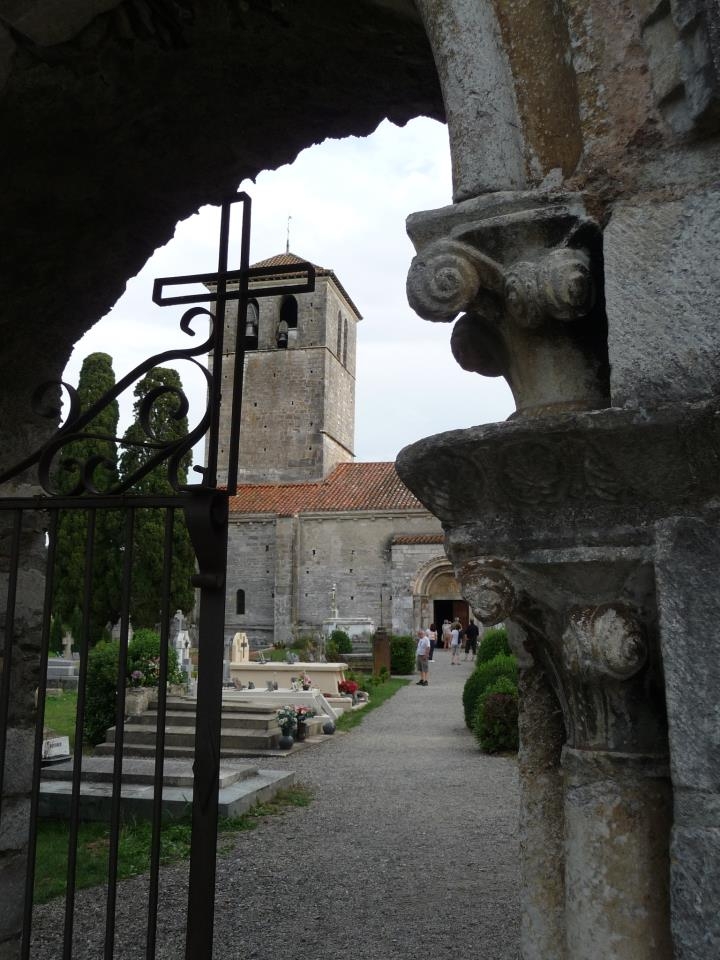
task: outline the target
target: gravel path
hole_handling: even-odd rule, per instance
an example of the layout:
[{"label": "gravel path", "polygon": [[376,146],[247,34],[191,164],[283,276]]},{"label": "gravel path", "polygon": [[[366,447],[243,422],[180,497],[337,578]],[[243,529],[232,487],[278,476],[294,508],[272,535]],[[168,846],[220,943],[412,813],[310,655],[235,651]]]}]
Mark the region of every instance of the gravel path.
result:
[{"label": "gravel path", "polygon": [[[292,808],[239,838],[218,864],[214,960],[339,960],[343,957],[391,960],[442,957],[512,960],[518,955],[517,779],[515,759],[482,756],[462,720],[461,692],[472,665],[463,662],[451,670],[447,653],[437,650],[427,689],[411,684],[365,718],[360,727],[273,763],[274,768],[290,766],[315,795],[309,808]],[[164,869],[157,960],[181,960],[184,946],[186,864]],[[143,909],[146,902],[146,880],[138,878],[120,884],[116,958],[125,960],[143,956]],[[102,957],[96,931],[104,925],[104,899],[91,892],[80,893],[77,926],[78,959]],[[62,925],[59,901],[37,910],[35,956],[50,960],[56,953],[50,942]]]}]

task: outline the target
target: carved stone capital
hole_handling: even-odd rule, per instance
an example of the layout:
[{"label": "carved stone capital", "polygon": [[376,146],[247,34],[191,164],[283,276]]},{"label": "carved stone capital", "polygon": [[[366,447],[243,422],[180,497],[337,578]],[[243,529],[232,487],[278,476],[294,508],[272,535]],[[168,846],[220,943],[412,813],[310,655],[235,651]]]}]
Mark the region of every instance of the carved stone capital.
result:
[{"label": "carved stone capital", "polygon": [[551,409],[591,409],[607,405],[609,387],[605,320],[601,294],[600,239],[598,226],[585,215],[577,197],[503,194],[409,217],[408,230],[418,252],[408,272],[407,291],[409,303],[421,317],[432,321],[451,322],[462,312],[450,339],[454,356],[464,369],[507,379],[522,414],[537,415]]},{"label": "carved stone capital", "polygon": [[582,680],[595,681],[613,680],[622,681],[636,674],[647,661],[647,648],[639,618],[625,603],[609,603],[592,608],[579,606],[569,613],[567,626],[562,636],[562,649],[564,664],[570,674]]},{"label": "carved stone capital", "polygon": [[482,623],[492,625],[508,619],[516,608],[517,600],[515,589],[507,575],[497,568],[480,561],[471,561],[463,565],[459,573],[459,578],[464,595],[471,603],[474,613]]}]

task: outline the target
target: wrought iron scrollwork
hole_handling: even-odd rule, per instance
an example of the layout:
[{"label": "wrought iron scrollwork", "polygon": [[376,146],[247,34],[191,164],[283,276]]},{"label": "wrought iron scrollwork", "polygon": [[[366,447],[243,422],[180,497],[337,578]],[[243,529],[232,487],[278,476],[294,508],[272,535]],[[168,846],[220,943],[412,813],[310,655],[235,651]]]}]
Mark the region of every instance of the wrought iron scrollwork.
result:
[{"label": "wrought iron scrollwork", "polygon": [[[0,475],[0,485],[36,466],[38,482],[47,495],[92,496],[121,494],[130,490],[159,465],[166,462],[168,479],[173,489],[178,492],[198,486],[182,484],[178,478],[181,460],[208,431],[212,417],[211,405],[213,374],[194,358],[209,353],[213,348],[216,336],[215,315],[204,307],[195,307],[186,311],[180,322],[181,331],[190,336],[196,336],[191,324],[200,316],[207,317],[210,323],[209,337],[192,348],[169,349],[148,358],[123,377],[95,403],[82,411],[77,389],[64,381],[46,381],[35,390],[31,402],[33,411],[37,416],[57,422],[62,413],[61,397],[65,394],[69,406],[63,423],[52,437],[21,462]],[[172,361],[187,361],[200,371],[207,385],[206,404],[197,425],[183,436],[170,439],[156,436],[151,421],[152,410],[161,397],[171,395],[177,401],[170,417],[179,421],[190,412],[190,403],[184,391],[172,385],[163,385],[150,390],[140,403],[138,420],[144,433],[142,441],[133,441],[92,428],[98,416],[152,369]],[[103,456],[95,454],[82,461],[75,456],[62,456],[62,451],[70,445],[82,440],[100,440],[126,448],[138,447],[151,452],[139,467],[106,489],[101,488],[96,478],[99,468],[113,466]],[[58,479],[61,475],[66,479],[61,492],[58,488]],[[76,482],[68,486],[67,477],[77,476]],[[204,475],[204,468],[196,466],[195,471]]]}]

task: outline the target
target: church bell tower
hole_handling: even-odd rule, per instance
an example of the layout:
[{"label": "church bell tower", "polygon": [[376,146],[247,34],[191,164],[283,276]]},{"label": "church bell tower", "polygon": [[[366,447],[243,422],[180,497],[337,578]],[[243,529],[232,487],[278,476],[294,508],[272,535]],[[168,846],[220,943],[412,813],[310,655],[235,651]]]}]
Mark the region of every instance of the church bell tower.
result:
[{"label": "church bell tower", "polygon": [[[354,460],[356,326],[362,317],[333,271],[316,266],[315,291],[253,299],[251,283],[246,321],[237,325],[237,303],[228,304],[222,374],[223,405],[219,464],[220,482],[227,478],[228,421],[235,354],[235,331],[245,338],[245,363],[238,477],[238,483],[285,483],[322,481],[338,464]],[[253,267],[287,266],[287,273],[253,280],[256,286],[288,285],[302,259],[289,252],[255,263]]]}]

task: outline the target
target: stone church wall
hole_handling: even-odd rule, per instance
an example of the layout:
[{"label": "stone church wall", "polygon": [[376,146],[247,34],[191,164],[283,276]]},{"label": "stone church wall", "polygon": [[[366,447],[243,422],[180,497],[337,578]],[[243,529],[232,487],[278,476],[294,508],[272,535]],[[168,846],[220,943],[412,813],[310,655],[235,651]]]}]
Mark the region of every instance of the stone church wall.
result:
[{"label": "stone church wall", "polygon": [[[394,544],[392,548],[391,571],[392,597],[392,621],[395,632],[408,633],[420,626],[429,626],[429,621],[421,623],[416,622],[419,612],[414,596],[414,586],[419,571],[435,558],[446,558],[442,544],[432,544]],[[440,524],[434,532],[441,533]]]},{"label": "stone church wall", "polygon": [[[239,630],[245,631],[255,646],[269,646],[273,640],[275,572],[275,518],[259,518],[234,519],[229,527],[226,617],[226,636],[231,636]],[[236,615],[236,595],[239,588],[245,591],[245,615]]]},{"label": "stone church wall", "polygon": [[[369,617],[379,626],[382,591],[383,619],[388,626],[392,617],[392,631],[406,634],[414,628],[412,586],[420,566],[442,552],[441,544],[415,545],[390,550],[394,535],[440,533],[440,523],[423,511],[412,512],[345,513],[262,519],[250,517],[235,517],[230,525],[226,632],[229,637],[240,629],[246,632],[253,647],[270,645],[273,641],[288,642],[296,633],[312,633],[320,629],[323,620],[330,616],[332,586],[336,586],[337,605],[340,617]],[[237,589],[245,589],[246,614],[239,616],[235,614]],[[402,558],[396,567],[395,556]]]}]

